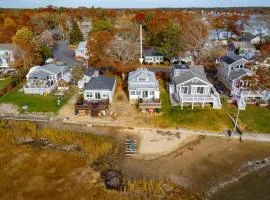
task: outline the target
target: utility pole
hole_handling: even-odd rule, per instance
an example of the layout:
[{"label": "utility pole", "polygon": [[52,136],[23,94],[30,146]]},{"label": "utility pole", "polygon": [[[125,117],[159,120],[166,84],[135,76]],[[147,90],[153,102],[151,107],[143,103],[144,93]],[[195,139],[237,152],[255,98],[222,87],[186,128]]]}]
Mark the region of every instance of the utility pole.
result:
[{"label": "utility pole", "polygon": [[139,60],[142,65],[143,61],[143,52],[142,47],[143,49],[142,44],[142,25],[140,25],[140,59]]},{"label": "utility pole", "polygon": [[233,133],[235,134],[236,132],[237,125],[239,114],[239,110],[240,110],[238,105],[236,106],[238,107],[237,114],[235,122],[234,131]]}]

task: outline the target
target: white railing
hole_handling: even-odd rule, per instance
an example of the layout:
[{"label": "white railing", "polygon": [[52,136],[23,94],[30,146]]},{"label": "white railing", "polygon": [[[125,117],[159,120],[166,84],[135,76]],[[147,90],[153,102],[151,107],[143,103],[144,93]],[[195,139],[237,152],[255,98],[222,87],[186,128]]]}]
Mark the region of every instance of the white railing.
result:
[{"label": "white railing", "polygon": [[48,94],[53,90],[55,89],[57,85],[55,84],[49,87],[28,87],[30,86],[26,87],[26,86],[22,89],[24,89],[24,93],[29,94],[38,94],[42,95],[46,93]]},{"label": "white railing", "polygon": [[196,102],[200,103],[207,102],[205,103],[209,103],[213,102],[213,98],[210,96],[186,96],[180,95],[180,97],[181,101],[186,102],[192,102],[196,103]]}]

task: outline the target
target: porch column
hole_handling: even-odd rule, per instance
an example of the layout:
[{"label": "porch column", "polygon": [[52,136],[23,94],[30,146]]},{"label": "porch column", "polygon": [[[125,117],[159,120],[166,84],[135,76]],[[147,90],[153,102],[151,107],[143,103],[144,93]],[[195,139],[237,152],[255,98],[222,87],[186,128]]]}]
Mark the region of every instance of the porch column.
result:
[{"label": "porch column", "polygon": [[181,111],[183,108],[183,100],[182,98],[181,105]]},{"label": "porch column", "polygon": [[204,108],[205,102],[205,97],[203,97],[203,101],[202,108]]}]

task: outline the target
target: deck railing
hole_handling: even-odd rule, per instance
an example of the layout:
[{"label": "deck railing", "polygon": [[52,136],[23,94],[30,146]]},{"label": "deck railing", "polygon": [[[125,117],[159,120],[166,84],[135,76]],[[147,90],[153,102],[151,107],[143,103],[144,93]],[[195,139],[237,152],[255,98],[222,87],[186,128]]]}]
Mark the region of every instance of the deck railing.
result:
[{"label": "deck railing", "polygon": [[148,99],[146,100],[140,99],[139,103],[139,107],[142,108],[161,108],[161,104],[160,100]]}]

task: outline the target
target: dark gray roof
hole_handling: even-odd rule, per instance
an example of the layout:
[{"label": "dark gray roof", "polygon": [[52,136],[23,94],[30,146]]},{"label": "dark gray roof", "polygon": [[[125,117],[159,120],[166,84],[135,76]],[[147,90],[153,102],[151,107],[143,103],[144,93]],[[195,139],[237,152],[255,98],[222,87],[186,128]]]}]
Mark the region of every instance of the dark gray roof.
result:
[{"label": "dark gray roof", "polygon": [[92,77],[89,81],[89,82],[85,84],[85,89],[88,90],[107,90],[112,91],[115,83],[115,78],[113,77],[97,76],[99,77]]},{"label": "dark gray roof", "polygon": [[5,43],[7,44],[0,44],[0,50],[14,50],[15,49],[15,45],[14,45],[10,43]]},{"label": "dark gray roof", "polygon": [[190,69],[189,65],[185,64],[174,64],[173,67],[175,69]]},{"label": "dark gray roof", "polygon": [[221,60],[228,64],[231,64],[241,59],[242,57],[239,56],[233,53],[231,53],[225,56],[220,58],[220,60]]},{"label": "dark gray roof", "polygon": [[85,73],[86,76],[90,76],[91,77],[95,71],[92,67],[91,67],[87,69]]},{"label": "dark gray roof", "polygon": [[259,35],[253,35],[252,33],[246,32],[240,37],[240,39],[244,39],[250,41],[258,36]]},{"label": "dark gray roof", "polygon": [[244,75],[248,74],[248,72],[243,69],[238,70],[232,71],[231,70],[229,77],[229,78],[233,80],[239,78]]},{"label": "dark gray roof", "polygon": [[198,78],[208,83],[208,84],[212,84],[207,80],[206,76],[203,75],[195,72],[191,70],[188,70],[188,71],[181,74],[173,79],[173,82],[177,85],[178,85],[194,78]]},{"label": "dark gray roof", "polygon": [[149,49],[144,49],[144,56],[163,56],[163,55],[153,48],[147,48]]},{"label": "dark gray roof", "polygon": [[40,69],[43,69],[50,72],[57,74],[64,70],[64,69],[68,67],[64,65],[62,65],[48,64],[47,65],[41,66]]},{"label": "dark gray roof", "polygon": [[47,79],[47,77],[51,75],[49,72],[41,71],[36,71],[34,72],[29,75],[29,76],[33,78],[35,77],[41,79]]}]

